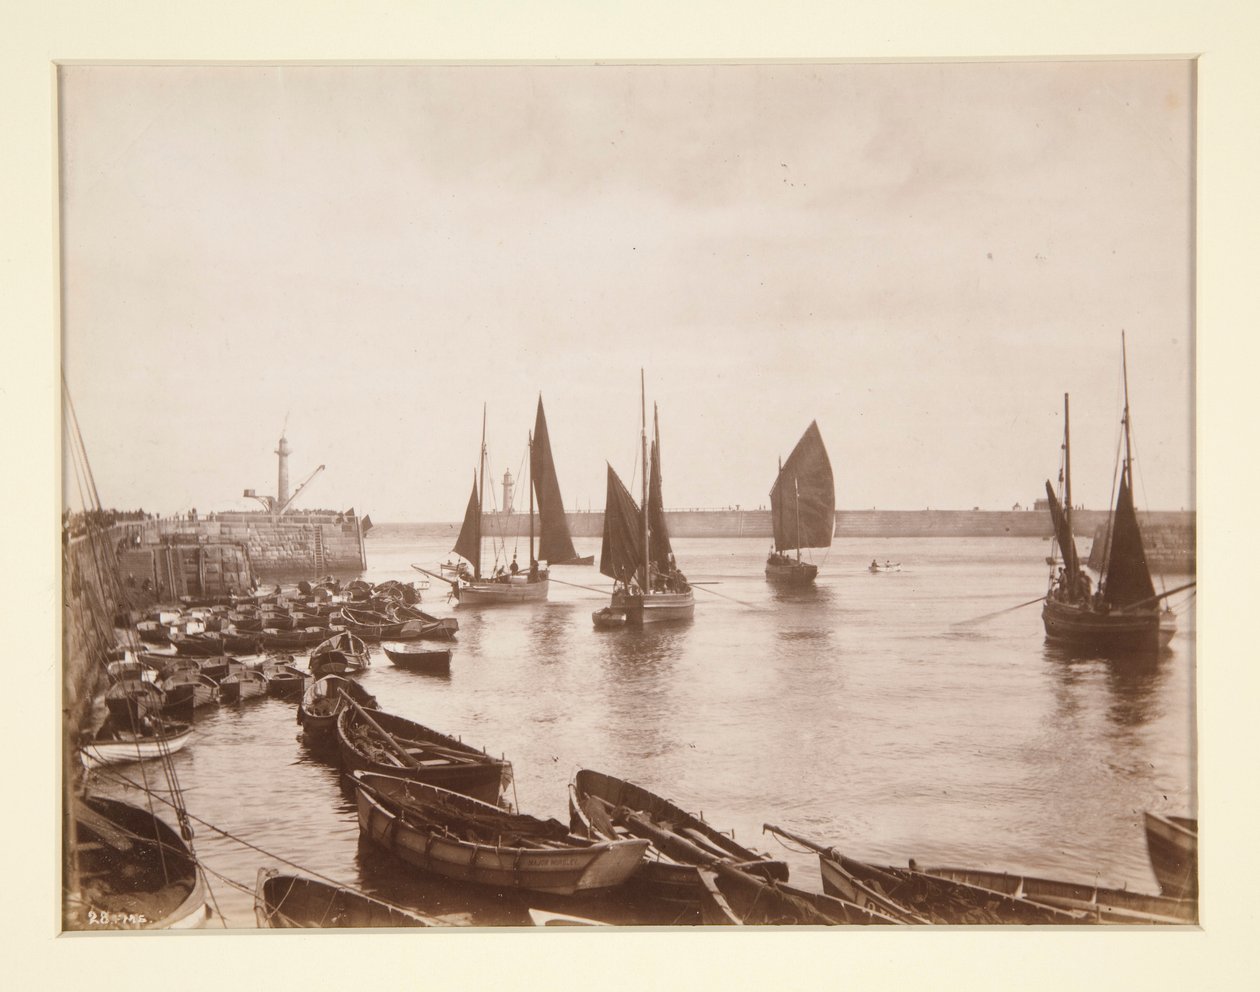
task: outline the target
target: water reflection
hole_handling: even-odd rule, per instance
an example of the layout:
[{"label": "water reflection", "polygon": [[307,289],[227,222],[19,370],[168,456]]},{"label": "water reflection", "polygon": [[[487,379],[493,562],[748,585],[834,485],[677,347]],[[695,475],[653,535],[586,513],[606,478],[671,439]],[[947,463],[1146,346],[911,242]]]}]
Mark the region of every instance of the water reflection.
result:
[{"label": "water reflection", "polygon": [[1169,653],[1165,651],[1099,653],[1078,647],[1047,642],[1044,646],[1044,656],[1057,674],[1061,685],[1074,691],[1096,682],[1099,675],[1109,694],[1107,713],[1109,720],[1119,728],[1134,729],[1147,725],[1160,715],[1160,694],[1168,668]]}]

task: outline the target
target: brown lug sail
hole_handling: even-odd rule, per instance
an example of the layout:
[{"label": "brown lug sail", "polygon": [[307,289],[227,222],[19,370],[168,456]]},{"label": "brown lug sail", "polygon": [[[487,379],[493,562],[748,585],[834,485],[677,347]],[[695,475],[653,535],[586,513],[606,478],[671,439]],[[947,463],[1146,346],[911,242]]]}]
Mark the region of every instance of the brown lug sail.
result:
[{"label": "brown lug sail", "polygon": [[577,557],[568,526],[551,449],[541,396],[538,403],[530,457],[530,470],[533,488],[536,496],[541,530],[537,558],[547,562],[567,562]]},{"label": "brown lug sail", "polygon": [[810,424],[782,467],[770,493],[775,546],[779,552],[800,548],[823,548],[831,545],[835,527],[835,492],[832,468],[816,421]]}]

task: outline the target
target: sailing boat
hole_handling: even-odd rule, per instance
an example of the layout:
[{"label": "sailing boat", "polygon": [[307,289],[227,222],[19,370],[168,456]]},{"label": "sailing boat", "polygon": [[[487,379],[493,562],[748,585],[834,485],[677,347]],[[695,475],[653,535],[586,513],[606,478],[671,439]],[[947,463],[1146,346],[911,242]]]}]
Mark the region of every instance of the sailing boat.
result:
[{"label": "sailing boat", "polygon": [[675,561],[664,517],[660,455],[659,417],[654,405],[654,437],[649,471],[645,407],[641,372],[643,510],[638,506],[612,467],[608,465],[607,494],[599,571],[615,581],[610,606],[593,613],[593,621],[598,628],[692,619],[694,612],[694,592]]},{"label": "sailing boat", "polygon": [[1065,425],[1062,503],[1047,479],[1046,486],[1050,510],[1063,563],[1056,574],[1053,569],[1042,612],[1047,639],[1093,649],[1130,651],[1165,647],[1177,628],[1173,610],[1160,607],[1160,601],[1186,586],[1156,595],[1149,571],[1133,501],[1130,420],[1127,383],[1127,360],[1122,336],[1122,363],[1124,371],[1124,443],[1116,505],[1108,520],[1105,566],[1092,593],[1090,576],[1082,569],[1074,544],[1071,520],[1070,432],[1068,422],[1068,395],[1064,399]]},{"label": "sailing boat", "polygon": [[[546,495],[540,521],[542,531],[540,557],[558,553],[570,558],[575,556],[560,500],[548,443],[536,447],[534,435],[530,434],[531,472],[529,519],[529,564],[527,569],[519,569],[514,556],[510,569],[501,566],[490,576],[482,576],[482,540],[486,454],[485,435],[485,409],[483,405],[483,429],[478,473],[474,474],[472,490],[459,536],[453,550],[468,563],[450,584],[460,606],[512,604],[547,600],[549,585],[549,570],[541,566],[534,550],[534,494],[538,487],[537,468],[543,467]],[[547,435],[540,397],[536,426],[541,424],[544,441]]]},{"label": "sailing boat", "polygon": [[[830,548],[835,527],[835,498],[833,473],[817,423],[812,421],[784,464],[780,460],[779,471],[770,493],[774,536],[774,545],[767,560],[765,572],[767,580],[786,585],[805,585],[814,581],[818,570],[816,565],[801,560],[800,548]],[[786,553],[795,550],[795,558]]]},{"label": "sailing boat", "polygon": [[593,556],[579,557],[573,545],[561,496],[550,445],[549,436],[542,400],[540,395],[530,450],[530,468],[531,482],[538,506],[540,532],[538,557],[549,565],[593,565]]}]

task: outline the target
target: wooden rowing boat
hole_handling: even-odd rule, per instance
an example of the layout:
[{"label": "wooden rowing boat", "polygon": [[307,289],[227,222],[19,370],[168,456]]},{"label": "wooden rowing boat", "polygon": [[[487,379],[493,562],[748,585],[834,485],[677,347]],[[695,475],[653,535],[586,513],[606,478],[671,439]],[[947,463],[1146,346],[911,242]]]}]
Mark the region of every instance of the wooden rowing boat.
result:
[{"label": "wooden rowing boat", "polygon": [[1145,831],[1149,859],[1161,891],[1166,896],[1197,900],[1198,890],[1197,849],[1197,819],[1169,816],[1145,812]]},{"label": "wooden rowing boat", "polygon": [[305,690],[298,709],[298,721],[309,736],[317,738],[335,739],[337,719],[343,709],[347,707],[346,697],[353,699],[364,707],[375,709],[377,705],[376,699],[356,682],[338,675],[329,675],[316,680]]},{"label": "wooden rowing boat", "polygon": [[290,699],[300,699],[305,689],[307,678],[306,674],[289,664],[273,661],[269,661],[263,664],[261,671],[268,678],[268,695],[273,698]]},{"label": "wooden rowing boat", "polygon": [[764,829],[807,846],[818,854],[823,889],[825,893],[913,924],[1014,924],[1031,925],[1092,923],[1095,919],[1081,911],[1071,911],[1033,902],[1025,898],[957,880],[927,874],[919,870],[912,860],[908,868],[876,866],[845,856],[835,849],[767,823]]},{"label": "wooden rowing boat", "polygon": [[268,696],[269,685],[267,677],[260,671],[246,669],[228,674],[219,683],[220,703],[235,703]]},{"label": "wooden rowing boat", "polygon": [[138,761],[148,760],[181,750],[188,743],[192,730],[191,724],[165,721],[157,731],[142,724],[138,732],[109,726],[103,727],[97,734],[81,743],[80,748],[82,762],[87,768]]},{"label": "wooden rowing boat", "polygon": [[868,907],[863,907],[831,895],[805,891],[780,882],[769,882],[725,865],[719,865],[716,870],[695,869],[701,882],[701,922],[706,925],[805,926],[864,925],[899,925],[903,921]]},{"label": "wooden rowing boat", "polygon": [[339,713],[336,725],[338,745],[343,767],[348,771],[360,770],[415,780],[457,792],[490,803],[497,803],[511,779],[511,764],[441,733],[399,716],[377,710],[367,711],[353,704]]},{"label": "wooden rowing boat", "polygon": [[596,841],[572,835],[560,822],[504,812],[501,808],[427,784],[393,776],[354,772],[360,833],[414,867],[446,877],[505,889],[534,891],[562,895],[620,887],[638,868],[649,843],[643,839]]},{"label": "wooden rowing boat", "polygon": [[984,870],[932,867],[921,869],[925,874],[961,882],[1023,898],[1036,903],[1070,911],[1079,911],[1092,916],[1100,923],[1133,924],[1196,924],[1198,916],[1196,901],[1102,887],[1089,883],[1066,882]]},{"label": "wooden rowing boat", "polygon": [[319,644],[311,653],[308,664],[312,676],[318,679],[328,675],[350,675],[362,673],[370,665],[370,658],[368,650],[363,640],[347,631],[342,631]]},{"label": "wooden rowing boat", "polygon": [[330,630],[339,631],[342,627],[331,628],[314,627],[297,630],[282,630],[271,627],[264,627],[260,638],[264,648],[284,650],[313,647],[328,639]]},{"label": "wooden rowing boat", "polygon": [[275,869],[260,868],[257,875],[254,901],[256,922],[259,928],[373,928],[382,929],[429,927],[444,925],[440,921],[420,915],[347,888],[292,874],[283,874]]},{"label": "wooden rowing boat", "polygon": [[387,641],[381,645],[386,655],[395,666],[405,669],[416,671],[446,673],[450,671],[451,652],[450,648],[439,650],[428,649],[418,644]]},{"label": "wooden rowing boat", "polygon": [[208,918],[205,887],[192,851],[179,833],[152,812],[119,800],[87,795],[74,800],[74,842],[70,848],[71,866],[65,877],[66,893],[63,921],[66,930],[135,929],[182,929],[202,927]]},{"label": "wooden rowing boat", "polygon": [[575,834],[597,839],[617,839],[628,836],[645,836],[653,842],[633,886],[646,897],[673,909],[672,920],[700,914],[703,887],[694,867],[720,861],[767,879],[787,880],[787,864],[745,847],[671,801],[634,784],[602,773],[586,769],[578,771],[569,787],[570,826]]}]

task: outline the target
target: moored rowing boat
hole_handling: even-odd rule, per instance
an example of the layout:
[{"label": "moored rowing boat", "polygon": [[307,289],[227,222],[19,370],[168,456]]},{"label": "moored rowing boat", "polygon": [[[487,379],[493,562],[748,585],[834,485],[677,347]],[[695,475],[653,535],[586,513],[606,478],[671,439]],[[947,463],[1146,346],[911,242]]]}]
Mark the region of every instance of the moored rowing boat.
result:
[{"label": "moored rowing boat", "polygon": [[649,843],[645,840],[594,841],[570,835],[563,823],[508,813],[498,807],[420,782],[372,773],[354,772],[360,833],[414,867],[450,878],[506,889],[520,889],[562,895],[613,888],[624,884],[639,866]]},{"label": "moored rowing boat", "polygon": [[254,905],[257,925],[261,928],[410,928],[440,926],[442,922],[409,911],[344,887],[332,885],[318,880],[261,867],[257,874]]}]

